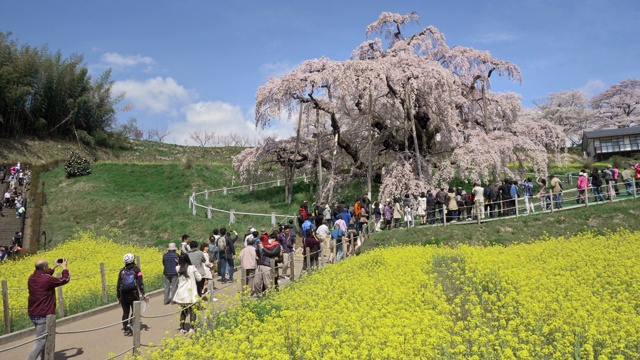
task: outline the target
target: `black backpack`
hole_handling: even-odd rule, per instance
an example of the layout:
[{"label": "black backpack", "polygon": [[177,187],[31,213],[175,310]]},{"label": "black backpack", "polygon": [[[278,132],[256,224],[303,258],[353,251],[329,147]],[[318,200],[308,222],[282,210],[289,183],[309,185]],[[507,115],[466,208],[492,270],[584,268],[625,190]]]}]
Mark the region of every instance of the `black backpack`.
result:
[{"label": "black backpack", "polygon": [[121,272],[121,291],[129,292],[137,289],[136,273],[135,272],[133,268],[127,268],[125,267]]}]

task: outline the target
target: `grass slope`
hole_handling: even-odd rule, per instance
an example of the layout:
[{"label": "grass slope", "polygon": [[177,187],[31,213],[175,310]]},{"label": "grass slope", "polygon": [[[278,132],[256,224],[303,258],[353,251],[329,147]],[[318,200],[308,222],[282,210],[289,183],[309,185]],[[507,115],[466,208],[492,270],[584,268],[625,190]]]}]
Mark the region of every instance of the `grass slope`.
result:
[{"label": "grass slope", "polygon": [[[171,241],[176,241],[185,232],[199,241],[206,240],[214,227],[228,226],[229,214],[213,212],[212,219],[206,219],[206,210],[199,208],[195,217],[188,208],[188,197],[191,193],[230,186],[233,172],[229,165],[215,164],[210,166],[196,165],[187,170],[180,163],[117,163],[99,162],[92,165],[92,174],[84,177],[66,179],[62,166],[44,174],[42,180],[46,182],[46,193],[47,203],[45,207],[43,230],[47,232],[48,238],[53,244],[60,243],[73,234],[76,228],[90,229],[99,232],[105,228],[118,228],[122,233],[122,240],[149,245],[164,245]],[[207,201],[203,195],[198,197],[198,202],[222,209],[235,209],[243,212],[260,213],[295,214],[298,205],[309,194],[309,185],[299,182],[295,188],[294,204],[289,206],[284,203],[283,186],[250,192],[237,190],[227,195],[210,195]],[[241,234],[246,226],[270,227],[271,217],[253,217],[238,215],[234,228]]]}]

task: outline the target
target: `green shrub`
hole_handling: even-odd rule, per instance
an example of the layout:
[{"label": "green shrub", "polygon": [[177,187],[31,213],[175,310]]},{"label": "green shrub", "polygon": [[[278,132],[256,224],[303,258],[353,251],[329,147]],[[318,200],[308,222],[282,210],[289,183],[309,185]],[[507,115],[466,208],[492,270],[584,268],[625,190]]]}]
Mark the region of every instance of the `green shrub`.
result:
[{"label": "green shrub", "polygon": [[592,158],[590,157],[586,157],[582,159],[581,164],[584,169],[590,169],[593,165],[595,162],[596,161]]},{"label": "green shrub", "polygon": [[76,153],[72,152],[68,158],[65,164],[65,173],[68,178],[73,177],[84,176],[92,173],[91,172],[90,161],[80,155]]}]

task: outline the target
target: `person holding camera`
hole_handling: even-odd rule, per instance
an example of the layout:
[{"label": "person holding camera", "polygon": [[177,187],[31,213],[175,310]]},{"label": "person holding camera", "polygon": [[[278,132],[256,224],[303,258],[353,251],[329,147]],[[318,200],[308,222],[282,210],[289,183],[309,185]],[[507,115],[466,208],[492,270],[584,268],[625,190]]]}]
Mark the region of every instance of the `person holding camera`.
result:
[{"label": "person holding camera", "polygon": [[[43,351],[46,341],[46,337],[38,338],[46,334],[46,319],[47,315],[55,315],[56,307],[56,298],[55,289],[60,286],[67,284],[70,280],[70,275],[67,266],[67,259],[57,259],[55,266],[50,268],[48,262],[44,259],[38,259],[35,264],[35,270],[28,280],[28,289],[29,293],[28,300],[28,314],[36,329],[36,341],[28,359],[33,360],[37,359],[41,354],[44,359]],[[59,278],[53,276],[55,270],[59,265],[62,269],[62,276]]]}]

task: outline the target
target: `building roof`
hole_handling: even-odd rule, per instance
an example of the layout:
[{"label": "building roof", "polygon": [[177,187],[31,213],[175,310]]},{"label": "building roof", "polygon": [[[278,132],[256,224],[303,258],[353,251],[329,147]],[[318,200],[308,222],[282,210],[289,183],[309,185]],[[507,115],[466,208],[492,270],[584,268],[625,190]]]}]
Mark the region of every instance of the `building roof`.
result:
[{"label": "building roof", "polygon": [[590,139],[597,138],[605,137],[622,136],[627,135],[640,134],[640,126],[635,127],[620,128],[610,129],[606,129],[591,131],[584,132],[583,136]]}]

